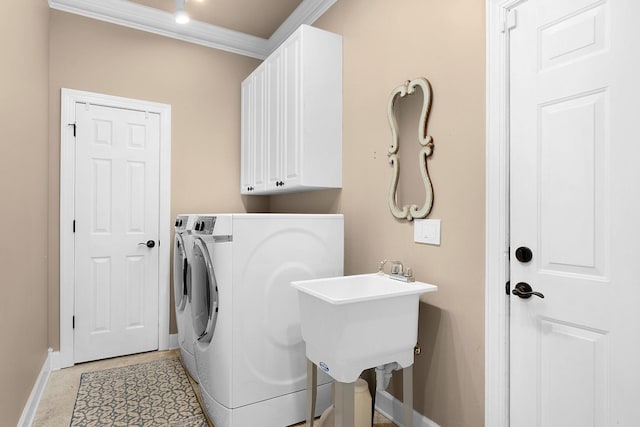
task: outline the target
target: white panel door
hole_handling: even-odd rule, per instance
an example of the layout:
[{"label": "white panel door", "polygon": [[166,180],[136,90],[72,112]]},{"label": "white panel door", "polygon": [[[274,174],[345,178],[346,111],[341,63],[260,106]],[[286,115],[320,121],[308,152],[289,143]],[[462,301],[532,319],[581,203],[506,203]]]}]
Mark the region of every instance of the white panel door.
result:
[{"label": "white panel door", "polygon": [[282,172],[282,154],[283,148],[282,144],[284,112],[285,107],[283,95],[283,59],[282,50],[280,49],[273,53],[265,64],[267,79],[267,85],[266,100],[268,116],[267,125],[268,130],[267,135],[267,141],[265,154],[268,159],[267,166],[268,175],[267,186],[268,189],[277,189],[284,178]]},{"label": "white panel door", "polygon": [[267,102],[268,85],[266,67],[264,63],[250,76],[242,82],[241,91],[242,109],[241,132],[241,194],[259,193],[265,190],[267,178],[267,162],[266,155],[269,125],[268,120]]},{"label": "white panel door", "polygon": [[250,188],[254,186],[254,174],[253,165],[255,161],[254,154],[254,148],[256,135],[255,124],[255,116],[256,112],[255,105],[255,85],[253,75],[242,82],[241,91],[241,108],[242,112],[241,127],[241,184],[240,193],[251,191]]},{"label": "white panel door", "polygon": [[[640,340],[637,335],[640,322],[640,264],[637,260],[640,208],[637,185],[640,181],[640,145],[637,140],[637,125],[640,114],[639,52],[640,26],[635,22],[640,14],[640,3],[636,0],[530,0],[518,3],[509,19],[517,25],[510,31],[511,258],[511,293],[519,283],[526,283],[545,297],[511,298],[510,355],[511,427],[636,426],[640,419],[640,406],[636,402],[640,392]],[[527,262],[525,247],[530,249],[532,258]]]},{"label": "white panel door", "polygon": [[281,179],[289,187],[298,185],[300,181],[301,167],[300,162],[302,142],[304,138],[302,134],[303,130],[303,116],[305,107],[302,102],[303,91],[302,86],[303,71],[301,34],[297,33],[289,38],[284,46],[283,70],[284,88],[283,94],[284,100],[282,146],[282,164]]},{"label": "white panel door", "polygon": [[158,349],[158,291],[159,173],[159,114],[83,104],[76,104],[77,135],[76,140],[75,216],[75,298],[74,363]]},{"label": "white panel door", "polygon": [[253,185],[255,191],[264,191],[266,184],[266,169],[267,165],[266,154],[268,135],[268,129],[269,119],[267,105],[267,74],[265,66],[261,66],[256,70],[253,84],[254,98],[254,143],[252,147],[253,153]]}]

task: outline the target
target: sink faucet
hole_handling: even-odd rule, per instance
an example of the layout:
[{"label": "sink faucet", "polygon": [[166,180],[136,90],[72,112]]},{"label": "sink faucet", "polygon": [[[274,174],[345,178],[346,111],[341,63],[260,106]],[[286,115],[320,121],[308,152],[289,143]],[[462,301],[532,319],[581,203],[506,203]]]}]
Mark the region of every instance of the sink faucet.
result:
[{"label": "sink faucet", "polygon": [[403,263],[401,261],[391,260],[386,259],[381,261],[379,267],[378,274],[384,274],[384,268],[387,263],[391,263],[391,271],[389,275],[390,278],[407,282],[411,282],[415,281],[411,268],[404,269]]},{"label": "sink faucet", "polygon": [[387,263],[391,263],[392,264],[391,271],[392,273],[396,274],[403,271],[403,265],[401,261],[399,261],[385,259],[385,260],[381,261],[380,264],[379,268],[378,273],[383,274],[384,274],[384,268]]}]

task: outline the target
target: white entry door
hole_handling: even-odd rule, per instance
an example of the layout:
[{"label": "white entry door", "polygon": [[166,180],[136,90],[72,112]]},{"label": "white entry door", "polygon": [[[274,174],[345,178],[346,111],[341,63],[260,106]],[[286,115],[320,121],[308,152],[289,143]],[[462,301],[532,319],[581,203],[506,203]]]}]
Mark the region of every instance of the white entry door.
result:
[{"label": "white entry door", "polygon": [[[636,0],[522,0],[510,13],[508,22],[515,25],[510,31],[510,197],[511,203],[510,274],[510,414],[512,427],[637,426],[640,422],[640,307],[640,264],[638,258],[640,231],[640,141],[637,134],[640,121],[640,24],[640,2]],[[515,287],[526,288],[525,283],[542,295],[513,295]]]},{"label": "white entry door", "polygon": [[159,114],[77,103],[76,108],[75,242],[74,363],[158,349],[158,317],[159,149],[160,131]]}]

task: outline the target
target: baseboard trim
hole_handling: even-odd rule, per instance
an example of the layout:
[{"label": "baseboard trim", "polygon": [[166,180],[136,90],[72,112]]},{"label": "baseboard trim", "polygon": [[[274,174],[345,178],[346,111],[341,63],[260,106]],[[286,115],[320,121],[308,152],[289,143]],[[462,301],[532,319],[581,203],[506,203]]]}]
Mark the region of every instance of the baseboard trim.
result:
[{"label": "baseboard trim", "polygon": [[178,334],[170,334],[169,337],[169,350],[177,349],[179,347],[178,340]]},{"label": "baseboard trim", "polygon": [[[386,391],[378,391],[376,395],[376,410],[390,420],[399,426],[404,427],[403,412],[403,403]],[[413,413],[413,423],[414,427],[440,427],[438,424],[414,410]]]},{"label": "baseboard trim", "polygon": [[37,378],[28,400],[27,401],[17,425],[19,427],[30,427],[32,424],[39,404],[50,374],[52,357],[53,350],[49,347],[47,357],[44,362],[40,372]]},{"label": "baseboard trim", "polygon": [[52,371],[56,371],[61,369],[62,368],[61,364],[61,360],[60,358],[61,356],[60,351],[50,351],[49,356],[50,366],[50,370]]}]

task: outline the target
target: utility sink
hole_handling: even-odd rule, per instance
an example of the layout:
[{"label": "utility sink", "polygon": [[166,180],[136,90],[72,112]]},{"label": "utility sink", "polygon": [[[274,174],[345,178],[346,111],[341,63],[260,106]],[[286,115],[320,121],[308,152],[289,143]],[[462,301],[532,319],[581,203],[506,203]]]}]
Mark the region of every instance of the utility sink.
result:
[{"label": "utility sink", "polygon": [[397,362],[403,369],[413,364],[417,336],[419,298],[421,294],[436,291],[437,286],[419,282],[403,282],[382,274],[365,274],[358,275],[292,282],[292,286],[298,290],[302,336],[306,343],[307,358],[337,381],[348,383],[355,382],[363,370],[388,363]]}]

